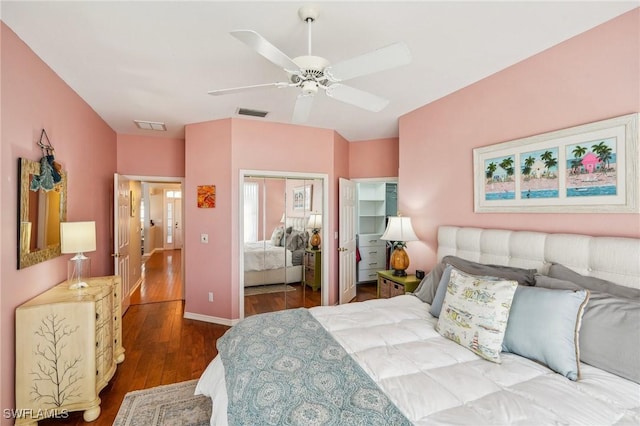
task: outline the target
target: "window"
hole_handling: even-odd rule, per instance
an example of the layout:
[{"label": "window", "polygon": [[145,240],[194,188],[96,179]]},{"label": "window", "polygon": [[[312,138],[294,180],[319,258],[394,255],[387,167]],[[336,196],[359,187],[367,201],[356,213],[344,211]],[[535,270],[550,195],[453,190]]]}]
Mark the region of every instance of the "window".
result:
[{"label": "window", "polygon": [[244,187],[244,242],[257,242],[258,226],[258,209],[259,205],[258,188],[258,184],[254,182],[245,182]]}]

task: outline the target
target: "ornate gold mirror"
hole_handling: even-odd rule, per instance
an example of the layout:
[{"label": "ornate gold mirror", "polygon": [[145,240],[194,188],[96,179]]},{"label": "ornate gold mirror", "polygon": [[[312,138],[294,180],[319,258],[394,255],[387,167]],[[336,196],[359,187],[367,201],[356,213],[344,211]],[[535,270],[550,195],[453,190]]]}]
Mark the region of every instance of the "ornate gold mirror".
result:
[{"label": "ornate gold mirror", "polygon": [[60,222],[66,221],[66,213],[67,183],[65,171],[60,171],[61,179],[51,190],[47,191],[41,189],[34,191],[30,190],[31,181],[40,174],[40,163],[22,158],[19,162],[19,197],[20,201],[18,223],[18,270],[56,257],[61,254],[60,235]]}]

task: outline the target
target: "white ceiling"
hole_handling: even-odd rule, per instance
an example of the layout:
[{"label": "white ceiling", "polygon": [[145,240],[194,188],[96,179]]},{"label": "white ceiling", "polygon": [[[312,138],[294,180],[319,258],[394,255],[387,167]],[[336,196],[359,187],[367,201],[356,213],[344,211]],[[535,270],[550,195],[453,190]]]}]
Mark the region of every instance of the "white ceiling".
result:
[{"label": "white ceiling", "polygon": [[[208,90],[287,80],[283,71],[228,34],[233,29],[253,29],[292,58],[307,53],[307,26],[297,15],[298,8],[309,3],[293,1],[272,2],[216,1],[1,1],[1,19],[118,133],[176,137],[183,137],[185,124],[236,116],[237,107],[270,111],[265,121],[289,123],[297,94],[296,88],[270,89],[216,97],[207,94]],[[334,63],[403,40],[412,52],[413,63],[396,69],[350,80],[348,85],[388,98],[391,102],[381,113],[368,112],[318,93],[307,125],[334,129],[350,141],[397,136],[399,116],[466,86],[638,6],[638,1],[493,1],[358,2],[315,1],[321,14],[313,26],[312,52]],[[133,120],[165,121],[168,131],[163,133],[136,129]]]}]

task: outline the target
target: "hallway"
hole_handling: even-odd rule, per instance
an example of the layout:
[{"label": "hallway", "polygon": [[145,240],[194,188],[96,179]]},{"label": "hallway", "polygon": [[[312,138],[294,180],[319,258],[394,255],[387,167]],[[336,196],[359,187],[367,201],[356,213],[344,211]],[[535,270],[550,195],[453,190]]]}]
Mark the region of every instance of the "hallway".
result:
[{"label": "hallway", "polygon": [[134,292],[131,296],[130,305],[138,305],[161,302],[182,300],[183,296],[183,288],[181,276],[181,263],[182,250],[177,249],[173,250],[155,251],[143,265],[142,283]]}]

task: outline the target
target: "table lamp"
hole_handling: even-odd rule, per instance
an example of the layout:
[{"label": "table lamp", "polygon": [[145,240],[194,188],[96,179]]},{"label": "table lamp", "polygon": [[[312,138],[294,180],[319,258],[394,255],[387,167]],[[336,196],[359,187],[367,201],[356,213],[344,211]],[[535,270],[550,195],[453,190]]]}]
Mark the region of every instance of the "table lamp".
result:
[{"label": "table lamp", "polygon": [[77,289],[89,286],[84,280],[89,277],[90,271],[90,258],[84,255],[84,252],[96,251],[96,233],[94,221],[86,221],[84,222],[62,222],[60,226],[61,252],[65,254],[70,253],[77,253],[68,261],[68,272],[67,276],[70,284],[69,289]]},{"label": "table lamp", "polygon": [[310,241],[313,250],[318,250],[321,242],[321,238],[319,232],[322,226],[322,215],[315,213],[310,215],[309,221],[307,226],[312,229],[312,235]]},{"label": "table lamp", "polygon": [[393,276],[406,276],[406,270],[409,265],[409,257],[404,248],[407,241],[417,241],[418,239],[412,227],[410,217],[397,216],[390,217],[385,231],[381,237],[382,240],[390,241],[394,249],[390,259],[390,266],[393,270]]}]

